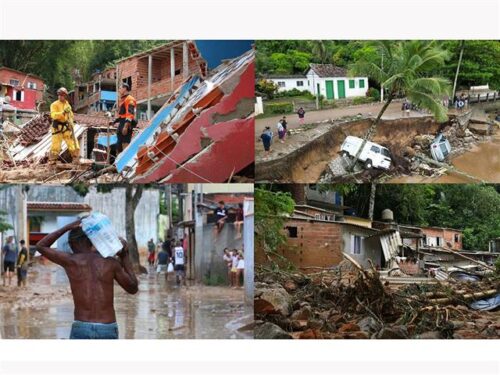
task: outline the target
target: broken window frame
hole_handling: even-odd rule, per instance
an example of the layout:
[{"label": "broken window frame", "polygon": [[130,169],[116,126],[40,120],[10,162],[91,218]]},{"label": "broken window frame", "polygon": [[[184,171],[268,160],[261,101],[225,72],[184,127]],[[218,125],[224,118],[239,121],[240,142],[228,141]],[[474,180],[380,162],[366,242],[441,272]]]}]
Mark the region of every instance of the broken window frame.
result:
[{"label": "broken window frame", "polygon": [[291,238],[298,238],[298,227],[294,226],[288,226],[284,228],[288,231],[288,237]]}]

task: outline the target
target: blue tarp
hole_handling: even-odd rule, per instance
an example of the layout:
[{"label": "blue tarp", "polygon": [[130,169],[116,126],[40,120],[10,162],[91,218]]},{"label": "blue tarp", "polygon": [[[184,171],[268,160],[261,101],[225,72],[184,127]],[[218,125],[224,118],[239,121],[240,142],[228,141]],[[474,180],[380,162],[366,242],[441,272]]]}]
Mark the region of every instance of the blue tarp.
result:
[{"label": "blue tarp", "polygon": [[470,306],[472,309],[486,311],[491,311],[497,309],[500,305],[500,293],[495,296],[490,298],[477,301],[473,302]]},{"label": "blue tarp", "polygon": [[118,157],[115,162],[118,172],[122,172],[123,170],[136,156],[140,147],[146,144],[147,140],[152,137],[156,130],[172,111],[180,102],[186,94],[194,85],[199,79],[199,78],[195,76],[188,82],[184,84],[175,100],[169,105],[163,108],[158,112],[156,113],[148,127],[135,137],[134,137],[129,145]]},{"label": "blue tarp", "polygon": [[101,91],[101,98],[99,99],[103,100],[112,101],[116,101],[116,92],[112,91],[103,91],[105,90]]},{"label": "blue tarp", "polygon": [[[103,135],[105,136],[99,136],[98,139],[97,143],[102,146],[106,147],[108,146],[107,139],[107,135]],[[117,143],[117,135],[111,135],[110,138],[110,145],[113,145]]]},{"label": "blue tarp", "polygon": [[212,69],[220,65],[222,60],[231,59],[235,58],[243,54],[252,48],[253,40],[195,40],[196,45],[201,55],[207,62],[208,68]]}]

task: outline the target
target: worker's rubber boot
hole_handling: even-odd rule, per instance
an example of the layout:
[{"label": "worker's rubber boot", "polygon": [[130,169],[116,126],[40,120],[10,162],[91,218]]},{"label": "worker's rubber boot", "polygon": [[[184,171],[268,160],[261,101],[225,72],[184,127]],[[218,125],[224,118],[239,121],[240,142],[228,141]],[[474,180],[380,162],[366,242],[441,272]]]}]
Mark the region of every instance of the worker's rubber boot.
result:
[{"label": "worker's rubber boot", "polygon": [[55,166],[58,160],[58,155],[54,155],[50,154],[49,157],[48,164],[52,166]]}]

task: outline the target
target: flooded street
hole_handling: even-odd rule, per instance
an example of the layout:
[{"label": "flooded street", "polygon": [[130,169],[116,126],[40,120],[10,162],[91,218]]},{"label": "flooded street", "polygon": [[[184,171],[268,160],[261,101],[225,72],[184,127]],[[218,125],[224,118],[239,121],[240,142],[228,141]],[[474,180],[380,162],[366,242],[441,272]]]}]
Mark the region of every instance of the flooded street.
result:
[{"label": "flooded street", "polygon": [[[496,182],[500,181],[500,135],[496,135],[491,142],[480,143],[474,146],[468,151],[451,159],[451,164],[460,171],[484,181],[489,182]],[[392,179],[387,182],[394,183],[467,183],[478,182],[478,180],[470,179],[460,174],[448,173],[436,178],[417,176],[402,176]]]},{"label": "flooded street", "polygon": [[[227,287],[211,287],[199,285],[192,285],[177,287],[171,275],[167,283],[163,274],[158,279],[151,268],[150,273],[139,277],[140,282],[139,291],[136,295],[129,295],[118,286],[115,286],[115,307],[120,339],[225,339],[229,338],[246,339],[253,337],[253,331],[238,329],[253,322],[253,308],[245,303],[243,289],[234,290]],[[62,267],[38,264],[31,268],[28,290],[18,291],[17,287],[0,287],[0,338],[7,339],[17,338],[34,339],[65,339],[69,338],[73,316],[73,304],[67,278]]]}]

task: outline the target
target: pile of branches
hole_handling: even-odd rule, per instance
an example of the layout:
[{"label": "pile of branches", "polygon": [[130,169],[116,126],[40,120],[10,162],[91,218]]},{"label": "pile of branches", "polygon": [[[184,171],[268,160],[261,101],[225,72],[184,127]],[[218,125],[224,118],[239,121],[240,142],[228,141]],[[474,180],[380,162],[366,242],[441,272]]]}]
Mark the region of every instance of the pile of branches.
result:
[{"label": "pile of branches", "polygon": [[[470,302],[495,295],[500,291],[499,280],[486,278],[479,282],[471,283],[462,282],[430,284],[412,284],[396,287],[383,282],[375,269],[368,270],[352,269],[346,272],[341,266],[336,269],[307,275],[295,272],[257,268],[255,299],[255,317],[258,324],[271,323],[277,326],[292,338],[461,338],[457,332],[461,330],[474,338],[498,337],[500,330],[500,318],[498,313],[479,312],[469,308]],[[274,292],[279,295],[278,302],[289,301],[289,313],[283,313],[284,309],[273,307],[277,304]],[[488,321],[483,322],[487,327],[467,326],[468,322],[474,321],[483,317],[488,317]],[[268,328],[261,338],[270,338]],[[280,332],[275,329],[273,333]]]}]

